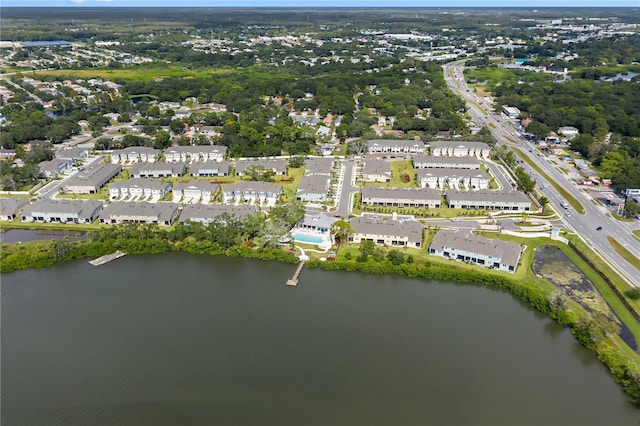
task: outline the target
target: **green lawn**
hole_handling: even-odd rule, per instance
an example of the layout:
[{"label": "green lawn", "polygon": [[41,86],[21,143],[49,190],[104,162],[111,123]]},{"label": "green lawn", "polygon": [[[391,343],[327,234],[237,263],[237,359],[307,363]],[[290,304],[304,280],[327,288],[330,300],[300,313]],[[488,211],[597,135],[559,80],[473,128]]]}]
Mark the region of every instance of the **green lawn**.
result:
[{"label": "green lawn", "polygon": [[617,253],[633,266],[640,271],[640,260],[631,253],[625,247],[612,237],[607,237],[608,241]]},{"label": "green lawn", "polygon": [[578,214],[585,214],[585,210],[581,203],[574,197],[570,193],[565,190],[563,186],[557,183],[556,180],[547,175],[544,171],[519,149],[515,147],[510,148],[524,161],[538,173],[546,180],[550,183],[575,210]]}]

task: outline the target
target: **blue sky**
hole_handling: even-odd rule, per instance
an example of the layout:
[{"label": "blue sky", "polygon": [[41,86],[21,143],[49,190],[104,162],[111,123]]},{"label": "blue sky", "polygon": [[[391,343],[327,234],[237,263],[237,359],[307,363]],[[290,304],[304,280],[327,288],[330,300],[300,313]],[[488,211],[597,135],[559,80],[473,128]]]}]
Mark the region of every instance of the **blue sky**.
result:
[{"label": "blue sky", "polygon": [[2,7],[136,7],[277,7],[515,7],[640,7],[640,0],[521,0],[517,1],[509,0],[399,0],[392,1],[385,0],[0,0]]}]

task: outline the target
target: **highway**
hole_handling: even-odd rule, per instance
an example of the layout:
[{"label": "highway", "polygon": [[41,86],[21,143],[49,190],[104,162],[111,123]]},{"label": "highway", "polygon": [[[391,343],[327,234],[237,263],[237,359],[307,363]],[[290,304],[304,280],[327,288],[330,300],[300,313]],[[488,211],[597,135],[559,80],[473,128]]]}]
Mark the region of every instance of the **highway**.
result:
[{"label": "highway", "polygon": [[[606,208],[593,199],[553,165],[503,117],[498,112],[494,113],[484,107],[484,102],[473,93],[468,86],[464,77],[464,61],[456,61],[443,65],[445,80],[449,88],[466,102],[470,118],[480,125],[489,127],[498,144],[515,146],[553,180],[578,200],[585,210],[585,215],[579,214],[572,209],[565,209],[560,206],[564,199],[545,179],[524,163],[522,165],[536,181],[539,191],[550,200],[550,205],[558,211],[563,225],[577,233],[615,269],[633,285],[640,286],[640,272],[618,254],[608,242],[607,236],[613,237],[636,257],[640,259],[640,242],[633,236],[632,231],[640,229],[640,221],[624,222],[617,220],[610,215]],[[603,229],[598,231],[598,226]]]}]

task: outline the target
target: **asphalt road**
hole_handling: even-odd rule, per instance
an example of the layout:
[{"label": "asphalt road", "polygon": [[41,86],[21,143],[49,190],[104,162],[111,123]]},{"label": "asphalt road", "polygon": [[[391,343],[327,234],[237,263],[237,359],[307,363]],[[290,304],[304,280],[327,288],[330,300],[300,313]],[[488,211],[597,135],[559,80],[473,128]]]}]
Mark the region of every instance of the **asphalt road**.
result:
[{"label": "asphalt road", "polygon": [[[489,127],[498,144],[517,146],[552,179],[580,201],[586,212],[583,216],[572,209],[563,209],[561,203],[565,200],[548,182],[525,164],[521,165],[536,179],[537,187],[550,201],[550,205],[556,209],[564,225],[583,237],[589,245],[593,248],[633,285],[640,286],[640,271],[616,253],[607,240],[608,236],[613,237],[636,257],[640,259],[640,243],[632,234],[632,230],[640,230],[640,222],[623,222],[615,219],[609,215],[607,209],[594,200],[554,166],[548,162],[545,156],[537,152],[532,144],[528,141],[504,118],[485,109],[482,100],[475,96],[468,86],[463,75],[464,61],[457,61],[443,65],[444,74],[448,87],[466,101],[470,117],[480,125]],[[596,231],[597,227],[602,227],[602,231]]]}]

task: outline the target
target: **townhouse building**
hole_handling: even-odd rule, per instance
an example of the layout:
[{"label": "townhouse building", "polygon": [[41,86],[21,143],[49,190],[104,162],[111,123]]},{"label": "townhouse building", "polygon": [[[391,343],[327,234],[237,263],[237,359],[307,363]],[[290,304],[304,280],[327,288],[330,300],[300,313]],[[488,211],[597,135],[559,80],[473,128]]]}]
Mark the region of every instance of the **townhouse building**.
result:
[{"label": "townhouse building", "polygon": [[430,169],[434,168],[455,169],[469,169],[476,170],[480,169],[480,161],[475,157],[469,156],[451,157],[447,156],[419,155],[415,155],[413,158],[413,164],[416,169]]},{"label": "townhouse building", "polygon": [[418,182],[421,188],[438,188],[443,189],[447,187],[456,189],[463,188],[466,190],[470,189],[477,190],[486,190],[489,188],[490,178],[486,172],[475,169],[455,169],[435,168],[433,169],[418,169],[417,174]]},{"label": "townhouse building", "polygon": [[112,179],[121,173],[123,167],[119,164],[100,163],[89,166],[66,181],[62,189],[65,192],[75,194],[92,194],[96,193],[101,189]]},{"label": "townhouse building", "polygon": [[173,146],[164,150],[165,161],[171,163],[177,162],[192,163],[214,161],[220,162],[225,159],[227,152],[227,147],[218,145],[199,145],[197,146]]},{"label": "townhouse building", "polygon": [[490,156],[490,152],[491,148],[486,143],[471,141],[435,141],[430,143],[430,152],[432,156],[475,157],[482,159],[488,159]]},{"label": "townhouse building", "polygon": [[0,198],[0,220],[9,221],[15,219],[23,208],[29,204],[29,198]]},{"label": "townhouse building", "polygon": [[110,185],[109,190],[109,197],[111,200],[119,198],[132,197],[143,199],[153,199],[157,201],[162,198],[170,192],[172,188],[172,184],[168,182],[164,182],[159,179],[137,178],[132,178],[125,181],[116,182]]},{"label": "townhouse building", "polygon": [[477,235],[442,229],[436,234],[429,247],[429,253],[432,255],[492,268],[513,273],[515,272],[521,257],[523,246],[513,242],[507,242],[496,238],[490,239]]},{"label": "townhouse building", "polygon": [[389,162],[382,159],[368,159],[364,161],[362,173],[362,180],[365,182],[390,182],[392,175],[391,166]]},{"label": "townhouse building", "polygon": [[111,163],[132,163],[147,162],[151,163],[158,161],[161,152],[160,150],[148,147],[129,147],[122,149],[111,151]]},{"label": "townhouse building", "polygon": [[225,176],[229,176],[230,172],[230,164],[226,161],[208,160],[208,161],[196,163],[192,163],[189,167],[189,172],[191,176],[196,177],[204,177]]},{"label": "townhouse building", "polygon": [[186,167],[185,163],[176,163],[158,162],[156,163],[138,163],[131,167],[130,176],[134,178],[147,178],[154,177],[152,178],[169,177],[180,177],[184,175],[186,171]]},{"label": "townhouse building", "polygon": [[371,154],[424,154],[425,150],[425,145],[423,141],[407,140],[397,140],[376,139],[368,141],[368,153]]},{"label": "townhouse building", "polygon": [[222,186],[223,203],[244,202],[252,204],[256,202],[260,203],[275,204],[283,192],[282,187],[269,182],[251,181],[242,181],[236,183]]},{"label": "townhouse building", "polygon": [[98,200],[68,200],[40,199],[25,207],[22,212],[21,216],[22,222],[61,223],[66,223],[89,224],[95,220],[103,209],[103,203]]},{"label": "townhouse building", "polygon": [[188,221],[197,222],[207,225],[216,218],[224,214],[227,214],[240,220],[242,220],[250,215],[257,214],[259,211],[257,206],[245,204],[237,205],[205,204],[191,204],[184,207],[179,219],[180,222],[184,222]]},{"label": "townhouse building", "polygon": [[526,212],[531,210],[531,201],[525,193],[518,191],[489,191],[485,190],[479,191],[467,191],[447,190],[445,196],[448,206],[452,208],[482,210],[497,210]]},{"label": "townhouse building", "polygon": [[360,243],[366,240],[374,242],[377,245],[396,247],[402,247],[421,248],[423,239],[423,229],[422,224],[416,221],[405,221],[403,222],[391,219],[387,220],[376,219],[368,217],[358,217],[351,220],[350,223],[354,233],[351,239],[354,243]]},{"label": "townhouse building", "polygon": [[363,206],[409,207],[432,208],[440,208],[442,203],[442,196],[440,191],[433,189],[425,188],[421,189],[413,188],[391,188],[369,187],[363,187],[361,193],[361,202]]},{"label": "townhouse building", "polygon": [[126,222],[148,224],[157,224],[163,226],[168,226],[172,224],[177,217],[179,212],[179,205],[175,203],[160,203],[138,202],[113,202],[105,207],[99,217],[101,224],[118,224]]}]

